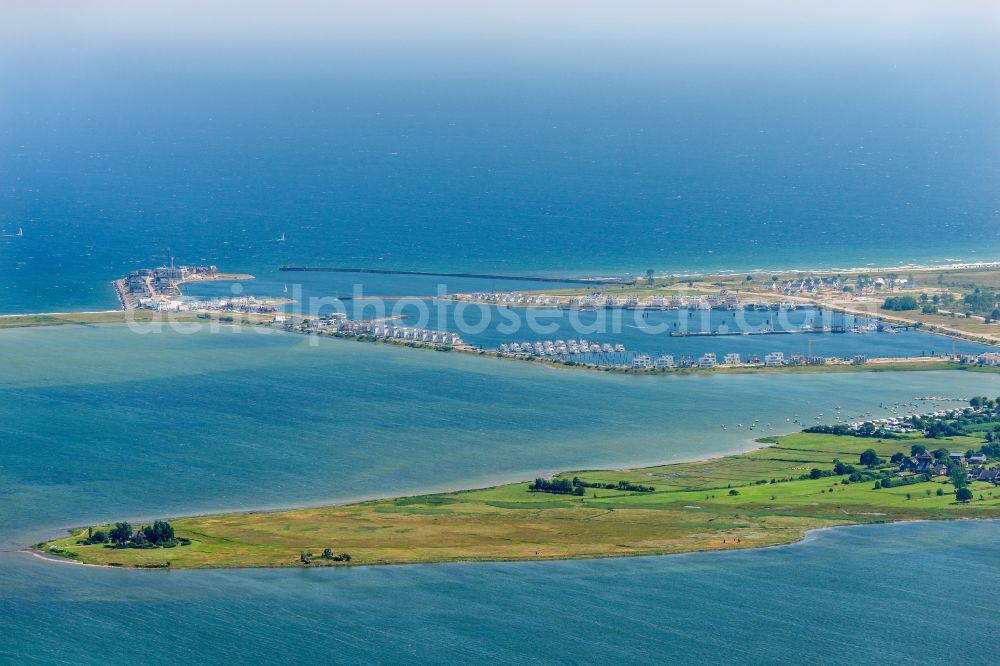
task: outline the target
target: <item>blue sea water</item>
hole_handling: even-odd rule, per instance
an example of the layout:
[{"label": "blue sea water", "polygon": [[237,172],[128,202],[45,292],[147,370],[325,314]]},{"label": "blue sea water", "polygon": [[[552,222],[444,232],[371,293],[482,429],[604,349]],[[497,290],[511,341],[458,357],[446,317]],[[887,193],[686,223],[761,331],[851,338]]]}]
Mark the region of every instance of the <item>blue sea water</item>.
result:
[{"label": "blue sea water", "polygon": [[[775,56],[772,42],[734,44],[728,53],[691,51],[666,42],[644,49],[606,46],[557,60],[542,47],[525,45],[517,58],[493,46],[469,47],[456,59],[445,48],[362,54],[332,43],[315,52],[276,53],[255,47],[221,56],[203,47],[134,49],[124,58],[111,46],[69,52],[43,42],[4,49],[17,66],[0,70],[0,228],[8,235],[23,226],[23,238],[0,237],[0,313],[115,307],[108,281],[130,269],[162,261],[168,247],[182,263],[209,263],[281,283],[281,264],[432,270],[576,274],[793,267],[887,265],[1000,259],[998,70],[993,42],[977,34],[934,45],[847,42],[800,58]],[[413,281],[366,278],[378,293],[411,294]],[[325,276],[328,292],[343,292],[351,280]]]}]

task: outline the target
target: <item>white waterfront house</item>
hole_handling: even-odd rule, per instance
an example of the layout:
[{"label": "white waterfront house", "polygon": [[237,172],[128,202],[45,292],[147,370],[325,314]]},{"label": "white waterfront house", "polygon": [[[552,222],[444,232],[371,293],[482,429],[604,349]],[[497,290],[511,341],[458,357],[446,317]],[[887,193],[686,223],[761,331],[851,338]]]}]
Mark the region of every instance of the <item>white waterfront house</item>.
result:
[{"label": "white waterfront house", "polygon": [[674,357],[671,355],[661,355],[656,359],[655,364],[655,369],[666,369],[675,367]]},{"label": "white waterfront house", "polygon": [[652,367],[652,362],[649,355],[637,355],[633,360],[632,367],[636,369],[646,369]]},{"label": "white waterfront house", "polygon": [[783,352],[773,352],[764,356],[764,365],[771,367],[781,366],[785,364],[785,358]]}]

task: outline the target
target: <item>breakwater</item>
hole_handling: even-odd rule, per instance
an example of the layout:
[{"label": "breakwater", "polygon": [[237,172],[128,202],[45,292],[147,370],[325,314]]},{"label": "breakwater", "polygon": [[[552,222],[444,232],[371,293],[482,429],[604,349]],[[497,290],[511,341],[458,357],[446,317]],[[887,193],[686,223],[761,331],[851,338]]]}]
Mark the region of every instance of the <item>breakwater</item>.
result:
[{"label": "breakwater", "polygon": [[340,267],[307,267],[282,265],[278,270],[286,272],[323,272],[421,276],[434,277],[470,278],[514,281],[603,285],[633,284],[635,280],[622,278],[575,278],[544,276],[533,276],[459,272],[436,272]]}]

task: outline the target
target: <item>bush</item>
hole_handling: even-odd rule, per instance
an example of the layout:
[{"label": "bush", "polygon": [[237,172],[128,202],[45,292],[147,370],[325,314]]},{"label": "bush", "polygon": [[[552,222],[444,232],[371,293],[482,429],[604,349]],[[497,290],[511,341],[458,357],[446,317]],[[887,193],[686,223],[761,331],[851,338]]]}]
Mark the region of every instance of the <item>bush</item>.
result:
[{"label": "bush", "polygon": [[731,489],[728,494],[731,496],[737,496],[740,494],[738,490],[734,489]]},{"label": "bush", "polygon": [[833,471],[835,475],[854,475],[858,473],[857,469],[851,465],[845,464],[838,460],[834,460],[834,469]]},{"label": "bush", "polygon": [[326,548],[328,549],[324,549],[323,558],[326,559],[337,562],[347,562],[351,561],[351,557],[349,553],[333,554],[332,549]]},{"label": "bush", "polygon": [[106,533],[103,530],[91,531],[89,529],[87,538],[82,542],[85,544],[101,544],[107,542],[109,539]]},{"label": "bush", "polygon": [[914,484],[922,482],[926,482],[930,480],[930,475],[925,473],[918,476],[898,478],[882,478],[882,487],[886,489]]}]

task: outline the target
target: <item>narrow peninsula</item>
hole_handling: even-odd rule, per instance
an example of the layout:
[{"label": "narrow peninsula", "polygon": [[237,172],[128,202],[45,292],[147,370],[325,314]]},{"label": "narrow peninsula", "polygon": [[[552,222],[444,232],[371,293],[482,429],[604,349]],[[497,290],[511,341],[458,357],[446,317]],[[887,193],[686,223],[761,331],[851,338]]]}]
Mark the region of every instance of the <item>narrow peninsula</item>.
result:
[{"label": "narrow peninsula", "polygon": [[127,523],[73,529],[68,536],[35,545],[35,552],[88,564],[142,568],[292,567],[617,557],[761,547],[796,542],[812,529],[866,523],[1000,517],[1000,408],[996,399],[976,397],[965,408],[869,421],[856,426],[814,426],[795,434],[758,440],[764,447],[741,455],[645,468],[572,472],[484,489],[377,500],[341,506],[180,518],[133,530]]}]

